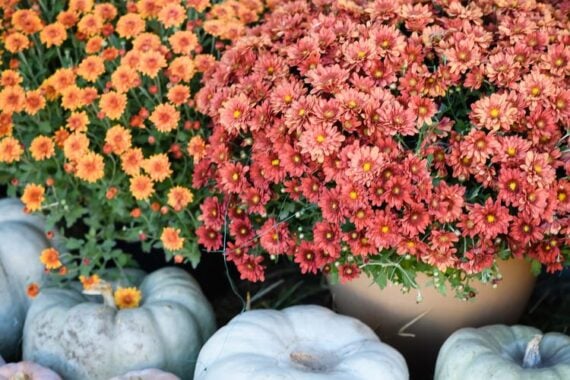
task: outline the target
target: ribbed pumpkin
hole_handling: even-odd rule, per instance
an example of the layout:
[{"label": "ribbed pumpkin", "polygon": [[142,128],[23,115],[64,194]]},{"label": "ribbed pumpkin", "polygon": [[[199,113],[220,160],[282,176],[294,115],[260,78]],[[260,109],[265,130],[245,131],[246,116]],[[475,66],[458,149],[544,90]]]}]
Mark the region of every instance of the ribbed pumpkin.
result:
[{"label": "ribbed pumpkin", "polygon": [[92,302],[78,291],[71,289],[46,289],[37,297],[29,311],[24,330],[24,358],[52,368],[62,375],[66,380],[107,380],[134,370],[149,368],[158,368],[175,374],[184,380],[191,379],[198,353],[202,345],[215,330],[215,322],[212,310],[195,280],[187,273],[181,269],[169,267],[158,270],[144,278],[140,286],[142,301],[138,308],[116,310],[111,294],[104,293],[104,304]]},{"label": "ribbed pumpkin", "polygon": [[27,362],[23,362],[6,364],[0,355],[0,380],[62,380],[60,376],[51,370],[35,363]]},{"label": "ribbed pumpkin", "polygon": [[26,286],[33,282],[40,282],[43,272],[43,267],[39,259],[41,251],[49,246],[43,228],[43,224],[40,218],[25,214],[23,205],[18,199],[2,199],[0,203],[0,355],[8,359],[15,359],[19,351],[25,317],[30,303],[29,299],[26,294]]},{"label": "ribbed pumpkin", "polygon": [[408,379],[408,370],[404,358],[393,348],[381,342],[371,329],[356,319],[336,314],[330,310],[319,306],[294,306],[281,311],[273,310],[258,310],[246,312],[236,317],[227,325],[218,331],[206,344],[200,353],[196,367],[195,380],[367,380],[401,380]]},{"label": "ribbed pumpkin", "polygon": [[161,370],[155,369],[144,369],[146,370],[132,371],[127,373],[121,376],[117,376],[109,380],[180,380],[180,378],[172,373],[165,372]]},{"label": "ribbed pumpkin", "polygon": [[444,344],[439,353],[436,366],[435,380],[486,380],[490,379],[511,380],[570,380],[570,337],[559,333],[551,333],[543,334],[540,330],[525,326],[517,326],[493,325],[479,328],[469,328],[461,329],[452,334]]}]

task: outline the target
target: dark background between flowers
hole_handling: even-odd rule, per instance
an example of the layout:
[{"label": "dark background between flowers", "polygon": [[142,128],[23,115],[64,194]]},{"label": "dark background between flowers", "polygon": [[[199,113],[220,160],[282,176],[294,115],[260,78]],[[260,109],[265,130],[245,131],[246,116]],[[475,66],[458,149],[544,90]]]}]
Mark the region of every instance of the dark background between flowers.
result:
[{"label": "dark background between flowers", "polygon": [[[232,318],[247,308],[274,308],[279,309],[298,304],[316,304],[335,309],[324,277],[317,275],[302,275],[295,264],[285,258],[268,268],[265,282],[255,284],[240,280],[238,272],[233,265],[226,265],[223,255],[219,253],[202,252],[200,264],[194,269],[190,264],[178,265],[193,275],[200,284],[204,293],[213,306],[219,326],[223,326]],[[568,334],[570,330],[570,268],[556,274],[542,273],[538,278],[533,294],[519,323],[536,327],[546,332],[556,331]],[[174,265],[165,261],[165,256],[159,250],[153,250],[149,253],[143,253],[139,243],[118,242],[118,247],[130,253],[141,268],[147,272],[151,272],[165,266]],[[417,373],[411,368],[412,379],[431,379],[431,374]],[[0,199],[6,197],[6,186],[0,186]]]}]

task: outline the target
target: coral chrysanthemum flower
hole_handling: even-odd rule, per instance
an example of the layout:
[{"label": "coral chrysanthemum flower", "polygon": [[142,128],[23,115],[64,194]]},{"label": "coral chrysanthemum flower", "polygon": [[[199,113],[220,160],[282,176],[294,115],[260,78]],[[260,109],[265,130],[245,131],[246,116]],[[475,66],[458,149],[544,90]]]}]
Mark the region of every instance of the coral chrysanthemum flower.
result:
[{"label": "coral chrysanthemum flower", "polygon": [[172,173],[170,162],[166,154],[155,154],[147,159],[143,162],[142,166],[146,173],[151,177],[153,181],[161,182],[170,177]]},{"label": "coral chrysanthemum flower", "polygon": [[135,308],[139,307],[142,297],[141,291],[135,287],[131,287],[125,288],[120,287],[115,290],[114,294],[114,298],[117,308],[122,309],[128,309]]},{"label": "coral chrysanthemum flower", "polygon": [[125,108],[127,104],[127,98],[125,94],[112,91],[102,95],[100,99],[99,106],[108,118],[114,120],[119,119],[123,115]]},{"label": "coral chrysanthemum flower", "polygon": [[310,155],[312,160],[323,163],[325,157],[337,151],[340,147],[345,138],[337,129],[335,126],[320,124],[306,129],[301,135],[299,142],[299,146],[301,149],[301,153]]},{"label": "coral chrysanthemum flower", "polygon": [[100,277],[96,274],[89,276],[85,276],[81,275],[80,274],[79,279],[84,289],[89,289],[96,285],[100,283]]},{"label": "coral chrysanthemum flower", "polygon": [[119,155],[121,154],[131,147],[131,141],[132,139],[130,131],[120,125],[116,125],[109,129],[106,134],[105,141],[111,148],[113,153]]},{"label": "coral chrysanthemum flower", "polygon": [[516,118],[517,113],[517,109],[513,107],[506,94],[493,94],[472,104],[472,112],[470,116],[475,125],[482,126],[488,129],[497,131],[501,129],[504,130],[509,130]]},{"label": "coral chrysanthemum flower", "polygon": [[180,229],[176,229],[171,227],[165,227],[162,231],[161,237],[160,238],[163,244],[164,248],[170,251],[176,251],[182,249],[184,244],[185,239],[180,236]]},{"label": "coral chrysanthemum flower", "polygon": [[151,122],[153,122],[156,127],[158,131],[165,133],[171,132],[173,130],[177,128],[180,118],[180,114],[173,105],[166,103],[156,106],[150,117]]},{"label": "coral chrysanthemum flower", "polygon": [[43,44],[48,48],[54,46],[58,46],[62,45],[67,38],[67,32],[64,25],[56,21],[55,23],[45,26],[40,33],[40,39]]},{"label": "coral chrysanthemum flower", "polygon": [[52,157],[55,153],[55,149],[54,144],[51,138],[46,136],[38,136],[31,142],[29,150],[34,160],[39,161],[47,159]]},{"label": "coral chrysanthemum flower", "polygon": [[91,82],[95,82],[105,71],[104,59],[99,56],[93,55],[87,57],[78,65],[77,70],[77,74],[82,77],[87,81]]},{"label": "coral chrysanthemum flower", "polygon": [[183,23],[186,18],[186,10],[178,3],[175,2],[164,5],[161,9],[158,14],[158,19],[166,28],[178,26]]},{"label": "coral chrysanthemum flower", "polygon": [[188,189],[184,187],[180,186],[175,186],[169,190],[168,195],[168,199],[167,204],[172,207],[176,211],[180,211],[186,207],[187,205],[193,201],[193,196],[192,192]]},{"label": "coral chrysanthemum flower", "polygon": [[129,175],[132,176],[139,174],[141,168],[144,161],[144,157],[141,148],[131,148],[121,155],[121,166],[124,172]]},{"label": "coral chrysanthemum flower", "polygon": [[130,191],[134,198],[138,200],[147,200],[154,192],[154,185],[152,180],[150,177],[142,175],[137,175],[130,179]]},{"label": "coral chrysanthemum flower", "polygon": [[42,251],[40,256],[40,260],[43,265],[47,268],[45,269],[51,270],[61,268],[62,264],[60,260],[59,252],[54,248],[47,248]]},{"label": "coral chrysanthemum flower", "polygon": [[187,153],[193,157],[195,163],[199,162],[206,154],[206,147],[205,142],[201,136],[195,136],[190,139],[187,148]]},{"label": "coral chrysanthemum flower", "polygon": [[77,167],[76,176],[81,179],[87,182],[92,183],[96,182],[101,179],[104,175],[104,162],[103,157],[99,154],[93,152],[89,152],[77,159]]},{"label": "coral chrysanthemum flower", "polygon": [[23,153],[23,149],[19,141],[12,137],[6,137],[0,141],[0,162],[11,163],[18,161]]},{"label": "coral chrysanthemum flower", "polygon": [[509,224],[513,217],[509,213],[509,209],[501,205],[499,201],[493,202],[492,198],[488,198],[484,205],[474,204],[472,208],[471,213],[473,216],[478,233],[488,239],[492,239],[500,234],[504,234],[508,232]]},{"label": "coral chrysanthemum flower", "polygon": [[38,284],[34,282],[29,284],[28,284],[26,288],[26,294],[30,299],[34,299],[40,292],[40,288]]},{"label": "coral chrysanthemum flower", "polygon": [[145,23],[139,14],[133,13],[129,13],[120,17],[117,23],[116,27],[116,31],[119,36],[125,38],[129,39],[134,37],[138,35],[144,31],[145,27]]},{"label": "coral chrysanthemum flower", "polygon": [[24,190],[23,194],[20,199],[27,209],[32,212],[39,210],[45,198],[45,189],[42,185],[32,184],[27,184]]}]

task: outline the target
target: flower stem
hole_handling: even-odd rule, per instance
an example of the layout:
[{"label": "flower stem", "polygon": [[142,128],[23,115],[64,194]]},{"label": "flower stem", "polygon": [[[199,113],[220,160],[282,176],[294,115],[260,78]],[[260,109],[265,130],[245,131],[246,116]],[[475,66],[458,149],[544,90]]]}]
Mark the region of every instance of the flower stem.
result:
[{"label": "flower stem", "polygon": [[523,360],[522,367],[525,368],[537,368],[541,363],[541,359],[539,347],[541,341],[543,337],[543,335],[536,334],[527,344]]}]

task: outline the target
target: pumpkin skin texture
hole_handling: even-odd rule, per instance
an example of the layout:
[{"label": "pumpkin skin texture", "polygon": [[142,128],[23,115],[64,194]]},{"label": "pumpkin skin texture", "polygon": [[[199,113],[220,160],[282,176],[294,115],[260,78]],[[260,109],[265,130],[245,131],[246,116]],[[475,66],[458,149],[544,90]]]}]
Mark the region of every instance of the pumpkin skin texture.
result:
[{"label": "pumpkin skin texture", "polygon": [[40,282],[43,275],[43,266],[39,259],[41,251],[49,246],[43,230],[43,224],[40,218],[25,214],[23,210],[24,206],[18,199],[2,199],[0,203],[0,355],[8,359],[15,359],[19,352],[20,343],[26,314],[30,304],[30,300],[26,294],[26,286],[33,282]]},{"label": "pumpkin skin texture", "polygon": [[184,380],[191,379],[197,356],[201,346],[215,330],[215,322],[213,312],[195,280],[186,272],[178,268],[168,267],[154,272],[146,277],[140,285],[142,300],[139,308],[118,310],[105,304],[91,302],[83,295],[74,289],[46,289],[37,297],[29,311],[24,330],[24,341],[23,358],[53,368],[67,380],[105,380],[135,370],[150,368],[159,368],[175,374]]},{"label": "pumpkin skin texture", "polygon": [[435,380],[486,380],[490,379],[505,380],[570,380],[570,337],[557,333],[550,333],[544,334],[538,346],[541,361],[536,368],[523,368],[522,364],[527,345],[536,335],[542,335],[541,331],[534,328],[520,325],[510,327],[503,325],[494,325],[478,328],[465,328],[457,331],[449,337],[442,347],[437,358]]},{"label": "pumpkin skin texture", "polygon": [[158,369],[146,369],[144,370],[136,371],[132,371],[121,376],[115,377],[109,380],[180,380],[180,378],[174,374],[168,373]]},{"label": "pumpkin skin texture", "polygon": [[0,363],[0,380],[24,379],[27,380],[62,380],[58,374],[47,368],[41,366],[35,363],[23,361],[24,362],[5,364]]},{"label": "pumpkin skin texture", "polygon": [[381,342],[371,329],[356,319],[336,314],[330,310],[319,306],[294,306],[281,311],[271,310],[261,310],[249,311],[237,316],[211,338],[202,349],[196,367],[194,380],[215,380],[226,379],[241,380],[399,380],[409,378],[405,360],[395,349]]}]

